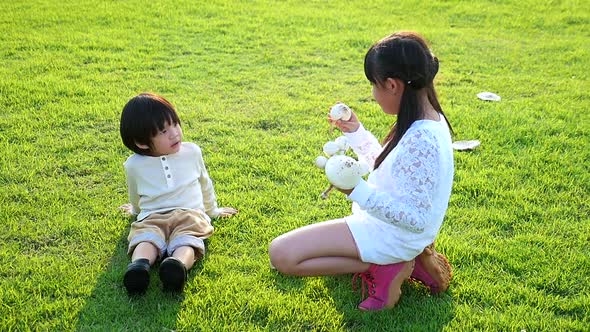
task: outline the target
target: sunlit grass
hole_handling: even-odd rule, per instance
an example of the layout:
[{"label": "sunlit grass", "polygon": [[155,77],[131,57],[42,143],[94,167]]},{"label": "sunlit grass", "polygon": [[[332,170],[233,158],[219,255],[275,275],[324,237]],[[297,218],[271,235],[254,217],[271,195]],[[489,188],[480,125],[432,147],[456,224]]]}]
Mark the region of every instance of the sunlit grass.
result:
[{"label": "sunlit grass", "polygon": [[[590,6],[586,1],[565,1],[540,4],[536,1],[425,2],[411,1],[394,2],[294,1],[271,3],[253,1],[95,2],[7,1],[0,3],[0,205],[0,331],[9,330],[181,330],[261,330],[458,331],[462,330],[533,331],[589,331],[590,322],[590,204],[589,30]],[[417,285],[404,285],[401,303],[391,311],[366,314],[355,310],[361,294],[351,292],[350,277],[296,278],[282,276],[269,269],[267,246],[275,236],[300,226],[345,215],[351,207],[343,196],[334,195],[326,202],[318,198],[327,181],[312,163],[326,141],[335,137],[324,120],[328,107],[339,99],[354,107],[367,128],[382,138],[391,122],[371,99],[370,89],[361,65],[368,46],[387,34],[399,30],[417,30],[429,40],[442,65],[436,83],[443,108],[454,126],[456,140],[479,139],[483,145],[473,152],[455,154],[456,176],[448,214],[437,244],[454,265],[454,279],[448,293],[433,298]],[[183,295],[163,294],[155,272],[146,296],[129,299],[120,281],[128,261],[125,251],[129,220],[115,209],[127,200],[122,163],[129,154],[118,137],[119,111],[129,98],[142,91],[157,92],[174,103],[182,119],[186,138],[201,146],[221,204],[239,208],[237,217],[216,221],[216,233],[208,242],[208,256],[190,272],[190,280]],[[500,103],[483,102],[474,95],[489,90],[503,97]]]}]

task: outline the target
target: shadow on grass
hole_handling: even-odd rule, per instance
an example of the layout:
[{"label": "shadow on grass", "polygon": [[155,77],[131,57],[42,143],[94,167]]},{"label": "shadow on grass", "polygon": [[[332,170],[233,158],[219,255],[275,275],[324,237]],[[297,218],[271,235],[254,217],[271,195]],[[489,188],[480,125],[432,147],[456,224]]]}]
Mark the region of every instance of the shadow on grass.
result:
[{"label": "shadow on grass", "polygon": [[407,281],[402,285],[402,296],[394,308],[377,312],[362,312],[356,307],[363,300],[360,282],[356,286],[357,291],[353,291],[351,280],[353,275],[343,275],[345,276],[327,277],[325,282],[327,287],[331,292],[335,305],[339,311],[343,313],[344,325],[347,330],[364,331],[376,331],[380,330],[395,331],[442,331],[445,327],[454,317],[454,308],[451,291],[432,297],[425,287],[418,283]]},{"label": "shadow on grass", "polygon": [[[357,292],[353,291],[351,282],[352,274],[339,276],[320,277],[323,289],[327,290],[327,294],[323,292],[316,292],[316,296],[329,298],[336,311],[342,314],[341,328],[348,331],[442,331],[454,317],[454,308],[451,290],[439,295],[432,296],[425,287],[418,283],[407,281],[402,286],[402,296],[397,304],[393,309],[376,312],[363,312],[357,309],[357,305],[362,301],[360,287],[360,283],[357,287]],[[277,272],[275,279],[275,284],[278,289],[291,293],[304,292],[309,279],[297,277],[284,276]],[[319,300],[314,295],[310,294],[310,301]]]},{"label": "shadow on grass", "polygon": [[[150,272],[150,285],[144,295],[129,297],[122,281],[129,259],[127,252],[127,238],[128,228],[126,228],[121,235],[108,265],[96,281],[93,292],[87,299],[78,316],[77,331],[119,331],[128,330],[132,331],[157,330],[175,330],[176,321],[184,298],[184,293],[173,293],[163,292],[158,274],[159,263],[154,264]],[[203,260],[199,260],[189,272],[189,283],[202,268]]]}]

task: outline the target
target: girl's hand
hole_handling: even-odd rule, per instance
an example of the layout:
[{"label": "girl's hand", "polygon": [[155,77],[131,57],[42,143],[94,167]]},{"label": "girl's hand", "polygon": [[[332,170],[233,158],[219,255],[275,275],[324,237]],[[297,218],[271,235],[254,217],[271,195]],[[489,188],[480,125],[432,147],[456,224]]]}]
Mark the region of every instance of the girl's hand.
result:
[{"label": "girl's hand", "polygon": [[354,112],[351,112],[351,116],[349,120],[348,121],[344,121],[340,119],[335,121],[331,119],[329,115],[328,116],[328,120],[330,124],[336,127],[343,132],[347,133],[351,133],[356,131],[360,127],[360,123],[357,117]]},{"label": "girl's hand", "polygon": [[219,214],[216,216],[219,218],[225,218],[230,217],[238,213],[238,210],[234,208],[230,207],[220,207],[222,208],[218,208]]},{"label": "girl's hand", "polygon": [[323,191],[320,197],[323,199],[327,199],[330,192],[335,189],[336,190],[341,192],[348,196],[354,189],[342,189],[335,186],[331,184],[324,192]]},{"label": "girl's hand", "polygon": [[127,204],[124,204],[117,208],[120,210],[125,214],[131,216],[129,215],[133,215],[133,208],[131,204],[129,203],[125,203]]},{"label": "girl's hand", "polygon": [[336,187],[334,188],[348,196],[349,195],[351,194],[354,189],[355,188],[349,189],[343,189]]}]

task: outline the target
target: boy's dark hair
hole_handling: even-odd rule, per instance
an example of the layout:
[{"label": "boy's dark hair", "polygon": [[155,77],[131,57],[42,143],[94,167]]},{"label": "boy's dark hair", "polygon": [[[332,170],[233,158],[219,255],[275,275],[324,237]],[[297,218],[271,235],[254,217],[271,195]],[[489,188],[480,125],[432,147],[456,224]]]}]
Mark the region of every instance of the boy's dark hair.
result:
[{"label": "boy's dark hair", "polygon": [[[365,75],[372,84],[381,84],[389,78],[397,78],[405,82],[405,87],[396,121],[392,128],[384,140],[384,143],[389,142],[375,161],[375,170],[399,142],[405,133],[409,129],[413,122],[422,117],[422,109],[418,99],[417,91],[425,88],[429,100],[436,111],[444,116],[433,85],[433,80],[439,69],[438,59],[431,53],[425,40],[419,35],[413,32],[398,32],[383,39],[372,46],[366,54],[364,63]],[[444,117],[451,131],[452,129],[448,120]]]},{"label": "boy's dark hair", "polygon": [[[180,125],[180,120],[172,104],[164,98],[152,93],[141,93],[127,102],[122,111],[120,123],[120,134],[123,142],[126,147],[138,154],[145,155],[150,155],[152,147],[152,138],[160,131],[162,131],[167,123]],[[136,143],[146,145],[151,149],[142,149],[138,147]]]}]

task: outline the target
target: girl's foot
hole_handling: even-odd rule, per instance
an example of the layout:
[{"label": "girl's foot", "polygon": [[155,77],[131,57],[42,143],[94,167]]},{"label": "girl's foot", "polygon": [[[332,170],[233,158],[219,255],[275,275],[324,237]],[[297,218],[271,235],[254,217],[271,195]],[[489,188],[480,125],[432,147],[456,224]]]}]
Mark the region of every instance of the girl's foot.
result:
[{"label": "girl's foot", "polygon": [[411,278],[422,283],[429,288],[431,294],[437,294],[445,291],[448,289],[452,275],[452,268],[445,256],[435,251],[433,244],[430,244],[415,260],[416,262],[414,270],[411,275]]},{"label": "girl's foot", "polygon": [[168,257],[162,261],[159,268],[160,280],[162,281],[163,287],[165,291],[172,291],[177,292],[182,291],[187,280],[187,271],[185,265],[178,259],[174,257]]},{"label": "girl's foot", "polygon": [[368,287],[369,297],[359,304],[358,309],[365,311],[375,311],[393,307],[398,302],[401,295],[401,286],[404,281],[409,278],[414,267],[414,261],[385,265],[380,265],[372,264],[366,272],[354,274],[353,283],[359,275],[362,280],[363,297],[364,295],[365,283]]},{"label": "girl's foot", "polygon": [[150,279],[149,274],[150,267],[149,260],[145,259],[139,259],[132,262],[128,265],[123,281],[129,295],[141,294],[145,292],[149,284]]}]

